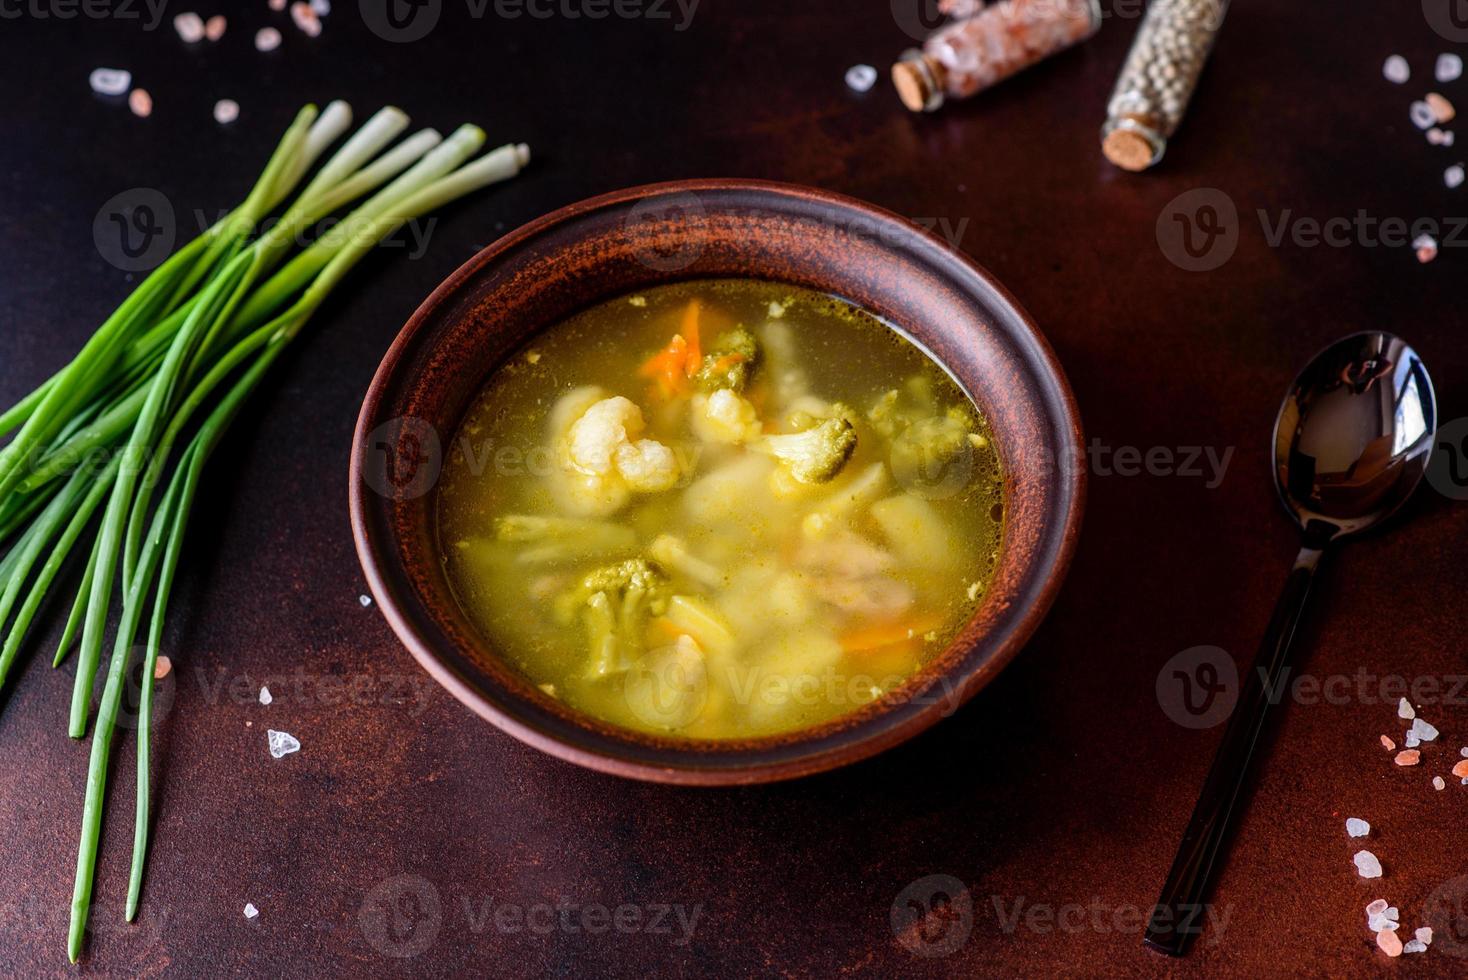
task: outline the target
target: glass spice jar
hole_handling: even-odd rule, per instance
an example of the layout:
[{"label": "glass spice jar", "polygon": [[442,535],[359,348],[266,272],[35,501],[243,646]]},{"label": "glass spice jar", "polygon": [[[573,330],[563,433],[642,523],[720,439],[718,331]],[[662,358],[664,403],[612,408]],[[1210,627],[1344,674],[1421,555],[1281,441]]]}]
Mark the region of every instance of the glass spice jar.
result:
[{"label": "glass spice jar", "polygon": [[935,111],[948,97],[963,98],[983,90],[1057,52],[1091,37],[1101,25],[1099,0],[1004,0],[987,6],[971,17],[945,25],[927,39],[921,50],[908,50],[892,68],[893,82],[904,105],[913,111]]},{"label": "glass spice jar", "polygon": [[1133,171],[1145,170],[1160,161],[1168,141],[1178,128],[1227,11],[1228,0],[1151,0],[1108,103],[1107,118],[1102,130],[1103,154],[1116,166]]}]

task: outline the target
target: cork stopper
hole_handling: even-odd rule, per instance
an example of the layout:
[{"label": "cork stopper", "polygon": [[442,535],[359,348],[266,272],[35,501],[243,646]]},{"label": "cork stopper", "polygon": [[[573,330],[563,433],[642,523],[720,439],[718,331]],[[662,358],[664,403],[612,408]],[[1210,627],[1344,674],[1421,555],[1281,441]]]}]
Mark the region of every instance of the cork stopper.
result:
[{"label": "cork stopper", "polygon": [[1152,148],[1140,134],[1130,130],[1118,129],[1106,136],[1102,145],[1103,153],[1110,162],[1123,169],[1134,172],[1138,172],[1148,169],[1153,159]]},{"label": "cork stopper", "polygon": [[943,73],[942,66],[932,58],[917,51],[908,51],[892,66],[891,77],[900,99],[906,108],[914,112],[934,111],[942,104],[944,96],[942,85]]},{"label": "cork stopper", "polygon": [[1115,166],[1131,172],[1141,172],[1155,165],[1162,157],[1166,144],[1162,136],[1142,119],[1134,116],[1124,116],[1108,120],[1102,131],[1102,154]]}]

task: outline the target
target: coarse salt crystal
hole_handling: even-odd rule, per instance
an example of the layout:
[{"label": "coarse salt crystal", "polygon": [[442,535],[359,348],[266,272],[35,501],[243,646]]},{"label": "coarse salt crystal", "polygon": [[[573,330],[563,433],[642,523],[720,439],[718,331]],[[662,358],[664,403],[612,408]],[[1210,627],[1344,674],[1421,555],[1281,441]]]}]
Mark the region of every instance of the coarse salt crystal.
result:
[{"label": "coarse salt crystal", "polygon": [[1383,64],[1383,75],[1387,80],[1397,84],[1402,84],[1410,79],[1410,66],[1404,57],[1395,54],[1388,57]]},{"label": "coarse salt crystal", "polygon": [[1388,930],[1378,931],[1376,940],[1379,948],[1389,956],[1394,958],[1400,956],[1403,951],[1403,944],[1393,931]]},{"label": "coarse salt crystal", "polygon": [[1427,945],[1418,940],[1415,939],[1407,941],[1403,946],[1401,950],[1405,953],[1421,953],[1426,951]]},{"label": "coarse salt crystal", "polygon": [[236,101],[229,99],[221,99],[215,103],[213,110],[213,117],[219,124],[227,124],[237,120],[239,113],[239,106]]},{"label": "coarse salt crystal", "polygon": [[1411,730],[1421,741],[1428,742],[1435,740],[1440,733],[1438,729],[1421,717],[1415,718]]},{"label": "coarse salt crystal", "polygon": [[218,41],[224,35],[227,25],[227,19],[222,15],[216,15],[209,18],[204,25],[204,32],[207,39],[212,42]]},{"label": "coarse salt crystal", "polygon": [[[1386,750],[1390,751],[1396,748],[1395,742],[1386,735],[1380,735],[1380,742]],[[1420,244],[1425,238],[1430,240],[1430,236],[1423,236],[1419,237],[1414,243],[1414,248],[1421,248]],[[1436,244],[1434,241],[1432,244],[1435,251]]]},{"label": "coarse salt crystal", "polygon": [[1431,106],[1425,101],[1419,100],[1411,103],[1409,110],[1409,117],[1414,125],[1421,129],[1426,130],[1438,122],[1437,117]]},{"label": "coarse salt crystal", "polygon": [[130,72],[121,69],[97,68],[92,71],[89,76],[89,84],[92,90],[98,94],[112,96],[120,95],[126,92],[131,85],[132,77]]},{"label": "coarse salt crystal", "polygon": [[1455,109],[1452,103],[1445,97],[1438,93],[1434,92],[1426,95],[1423,99],[1432,111],[1437,123],[1447,123],[1455,117]]},{"label": "coarse salt crystal", "polygon": [[[362,607],[369,607],[372,603],[372,599],[366,594],[359,595],[359,602]],[[539,360],[538,356],[535,360]]]},{"label": "coarse salt crystal", "polygon": [[1463,67],[1463,61],[1459,55],[1452,53],[1443,53],[1437,57],[1434,68],[1434,78],[1440,82],[1448,82],[1456,80],[1462,75]]},{"label": "coarse salt crystal", "polygon": [[1460,756],[1468,758],[1468,745],[1460,749]]},{"label": "coarse salt crystal", "polygon": [[1430,945],[1433,939],[1433,931],[1431,927],[1427,926],[1417,928],[1414,934],[1416,939],[1426,945]]},{"label": "coarse salt crystal", "polygon": [[329,0],[310,0],[310,6],[314,12],[320,17],[324,17],[329,15],[332,9]]},{"label": "coarse salt crystal", "polygon": [[255,919],[259,914],[257,907],[252,903],[246,903],[243,910],[244,916],[248,919]]},{"label": "coarse salt crystal", "polygon": [[273,701],[273,697],[267,686],[262,686],[259,695],[259,703],[262,705],[270,705]]},{"label": "coarse salt crystal", "polygon": [[872,88],[878,77],[878,72],[873,66],[862,64],[851,66],[845,73],[845,83],[852,89],[858,92],[867,92]]},{"label": "coarse salt crystal", "polygon": [[129,93],[128,104],[131,111],[140,118],[146,118],[151,114],[153,107],[153,101],[146,89],[136,88]]},{"label": "coarse salt crystal", "polygon": [[1453,775],[1462,778],[1468,778],[1468,759],[1464,759],[1455,764],[1451,771]]},{"label": "coarse salt crystal", "polygon": [[319,36],[322,26],[319,18],[309,3],[299,1],[290,5],[290,13],[295,26],[304,33],[311,37]]},{"label": "coarse salt crystal", "polygon": [[1397,712],[1399,718],[1407,719],[1411,719],[1415,718],[1416,714],[1415,710],[1407,699],[1404,697],[1400,699]]},{"label": "coarse salt crystal", "polygon": [[1394,760],[1397,766],[1413,766],[1418,764],[1420,760],[1420,752],[1415,749],[1409,749],[1398,753]]},{"label": "coarse salt crystal", "polygon": [[286,10],[287,0],[268,0],[268,4],[271,10],[278,12]]},{"label": "coarse salt crystal", "polygon": [[1454,140],[1452,132],[1434,126],[1427,131],[1426,137],[1430,145],[1445,146],[1449,146],[1453,145]]},{"label": "coarse salt crystal", "polygon": [[153,673],[155,680],[160,680],[166,677],[170,673],[172,668],[171,659],[166,655],[161,655],[156,659]]},{"label": "coarse salt crystal", "polygon": [[1368,927],[1372,932],[1393,931],[1400,927],[1399,922],[1383,912],[1369,917],[1368,922]]},{"label": "coarse salt crystal", "polygon": [[1445,789],[1446,784],[1444,779],[1440,776],[1433,777],[1433,785],[1436,790],[1441,791]]},{"label": "coarse salt crystal", "polygon": [[205,24],[198,14],[193,12],[185,12],[174,16],[173,25],[178,36],[186,43],[195,43],[203,39],[205,35]]},{"label": "coarse salt crystal", "polygon": [[1349,835],[1354,838],[1367,836],[1370,830],[1370,826],[1369,822],[1359,818],[1352,817],[1347,819],[1345,823],[1346,828]]},{"label": "coarse salt crystal", "polygon": [[1408,731],[1404,737],[1404,745],[1408,748],[1415,748],[1420,744],[1420,740],[1416,733],[1412,731]]},{"label": "coarse salt crystal", "polygon": [[256,32],[254,43],[258,51],[267,52],[277,49],[281,43],[282,39],[280,31],[273,27],[265,27]]},{"label": "coarse salt crystal", "polygon": [[1383,912],[1388,908],[1388,902],[1383,899],[1377,899],[1367,905],[1365,910],[1368,918]]},{"label": "coarse salt crystal", "polygon": [[[1425,264],[1436,258],[1438,253],[1438,243],[1432,236],[1424,234],[1417,237],[1412,244],[1419,262]],[[1390,750],[1396,747],[1386,736],[1382,736],[1383,744]]]},{"label": "coarse salt crystal", "polygon": [[1353,855],[1353,860],[1358,870],[1359,875],[1364,878],[1378,878],[1382,876],[1382,867],[1377,857],[1371,852],[1367,850],[1362,850]]},{"label": "coarse salt crystal", "polygon": [[1450,189],[1459,187],[1464,181],[1465,175],[1464,167],[1460,164],[1456,164],[1444,170],[1444,183]]},{"label": "coarse salt crystal", "polygon": [[287,755],[299,751],[301,747],[300,741],[290,734],[282,731],[268,730],[267,735],[269,753],[274,758],[279,759]]}]

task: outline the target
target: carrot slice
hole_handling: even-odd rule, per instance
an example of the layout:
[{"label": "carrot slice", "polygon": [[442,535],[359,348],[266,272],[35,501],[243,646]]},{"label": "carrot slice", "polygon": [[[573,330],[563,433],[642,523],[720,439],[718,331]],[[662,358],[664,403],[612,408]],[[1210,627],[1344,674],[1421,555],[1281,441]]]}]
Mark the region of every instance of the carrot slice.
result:
[{"label": "carrot slice", "polygon": [[640,367],[638,376],[655,379],[660,392],[665,397],[684,392],[688,389],[688,377],[686,371],[688,359],[688,345],[682,335],[674,335],[668,346],[653,356]]},{"label": "carrot slice", "polygon": [[687,349],[685,371],[688,377],[693,377],[701,367],[702,357],[700,334],[700,320],[701,304],[698,299],[693,299],[686,307],[683,314],[681,326],[681,335],[686,339]]},{"label": "carrot slice", "polygon": [[920,638],[925,634],[941,625],[941,620],[931,615],[922,615],[915,617],[855,628],[842,633],[839,637],[841,648],[848,653],[858,653],[878,650]]}]

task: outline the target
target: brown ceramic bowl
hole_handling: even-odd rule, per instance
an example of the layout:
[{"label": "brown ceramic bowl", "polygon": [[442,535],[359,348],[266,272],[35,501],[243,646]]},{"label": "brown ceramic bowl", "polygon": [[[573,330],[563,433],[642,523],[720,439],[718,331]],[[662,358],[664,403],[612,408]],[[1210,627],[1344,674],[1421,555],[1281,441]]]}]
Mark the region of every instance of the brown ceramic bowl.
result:
[{"label": "brown ceramic bowl", "polygon": [[[1004,289],[969,259],[896,215],[852,199],[815,189],[757,181],[703,180],[633,188],[566,207],[507,235],[460,268],[419,308],[382,361],[359,415],[352,454],[351,513],[357,549],[373,595],[399,637],[430,674],[477,713],[521,740],[571,762],[625,776],[675,783],[730,784],[770,781],[822,771],[870,756],[928,728],[988,683],[1030,637],[1059,588],[1077,539],[1084,493],[1079,417],[1067,384],[1045,340]],[[497,655],[456,604],[436,546],[435,492],[440,456],[481,383],[536,332],[599,301],[665,282],[709,277],[755,277],[833,293],[883,318],[926,347],[955,376],[990,420],[1005,468],[1006,528],[995,575],[983,604],[947,650],[905,685],[837,720],[791,734],[740,741],[699,743],[629,732],[574,712],[542,692]]]}]

